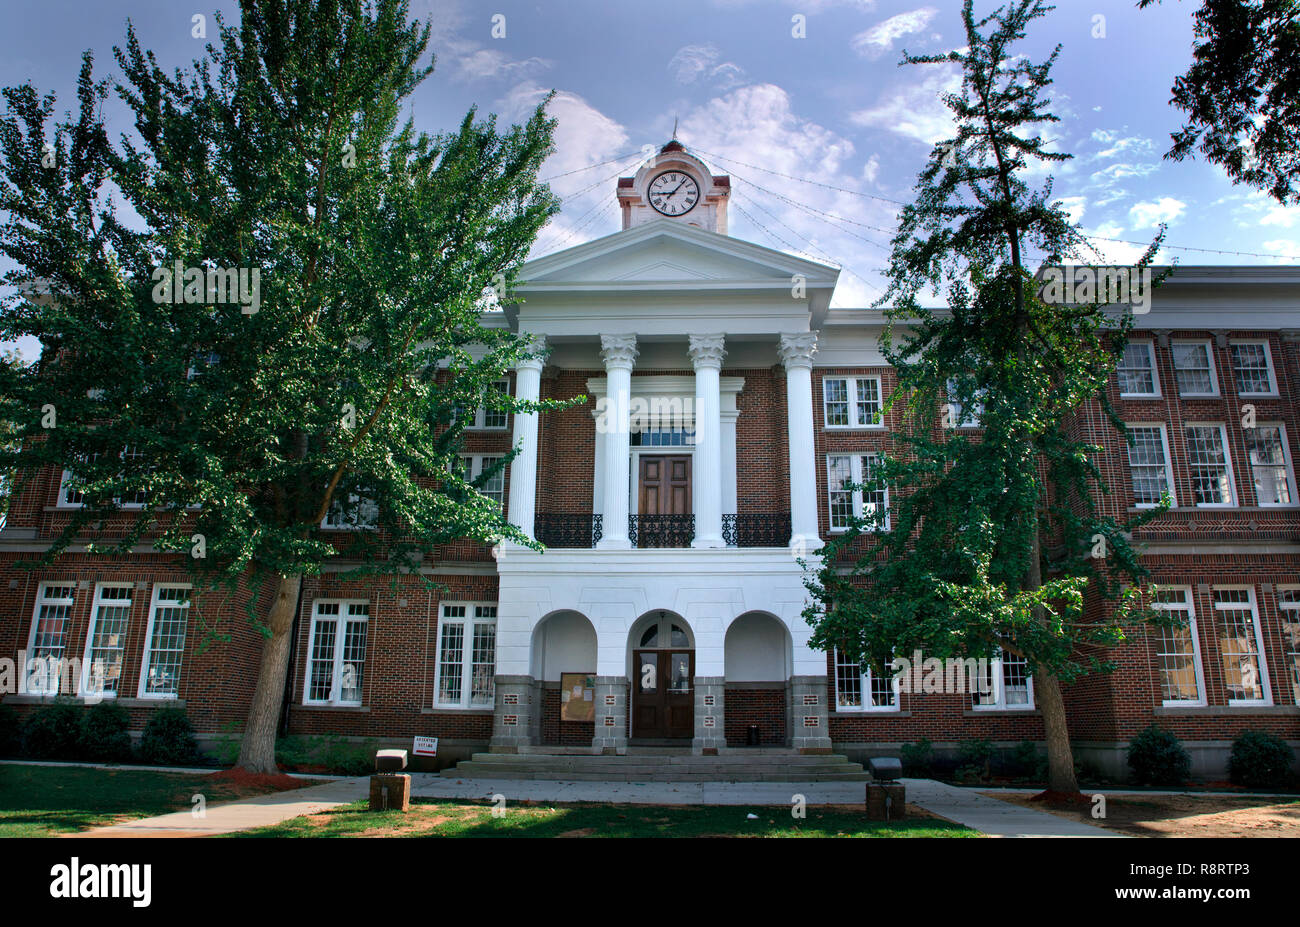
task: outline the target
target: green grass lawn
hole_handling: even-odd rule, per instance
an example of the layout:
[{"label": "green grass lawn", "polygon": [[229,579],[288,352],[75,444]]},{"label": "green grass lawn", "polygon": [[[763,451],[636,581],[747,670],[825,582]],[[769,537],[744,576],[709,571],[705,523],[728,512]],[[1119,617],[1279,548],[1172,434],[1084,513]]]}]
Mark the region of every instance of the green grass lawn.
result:
[{"label": "green grass lawn", "polygon": [[209,805],[267,791],[213,780],[209,776],[139,770],[126,767],[110,769],[52,766],[35,766],[0,764],[0,837],[42,837],[192,808],[192,796],[201,792]]},{"label": "green grass lawn", "polygon": [[[947,821],[930,818],[916,818],[890,823],[867,822],[864,812],[838,808],[808,808],[805,820],[794,819],[788,806],[773,808],[736,806],[677,807],[582,804],[508,804],[502,817],[494,817],[492,803],[485,801],[413,800],[410,812],[368,812],[363,801],[322,813],[296,818],[277,825],[229,835],[233,837],[566,837],[976,837],[978,833]],[[746,819],[749,812],[759,815],[757,820]]]}]

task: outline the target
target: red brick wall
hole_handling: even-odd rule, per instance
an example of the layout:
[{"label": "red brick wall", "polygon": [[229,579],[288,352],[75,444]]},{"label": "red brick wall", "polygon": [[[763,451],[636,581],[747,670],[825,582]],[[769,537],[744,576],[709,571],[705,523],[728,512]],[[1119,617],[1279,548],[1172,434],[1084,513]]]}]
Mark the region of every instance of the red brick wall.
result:
[{"label": "red brick wall", "polygon": [[725,733],[727,745],[731,747],[744,747],[747,743],[748,726],[755,724],[759,725],[761,745],[785,745],[787,736],[786,717],[786,687],[762,688],[727,686],[724,695]]}]

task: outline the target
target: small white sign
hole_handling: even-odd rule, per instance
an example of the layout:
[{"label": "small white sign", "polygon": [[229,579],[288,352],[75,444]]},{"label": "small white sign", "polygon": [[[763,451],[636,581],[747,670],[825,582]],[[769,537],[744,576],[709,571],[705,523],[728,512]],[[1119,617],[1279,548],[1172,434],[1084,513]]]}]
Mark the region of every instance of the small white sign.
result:
[{"label": "small white sign", "polygon": [[429,756],[433,757],[437,756],[438,738],[434,737],[415,736],[413,739],[413,754],[417,756]]}]

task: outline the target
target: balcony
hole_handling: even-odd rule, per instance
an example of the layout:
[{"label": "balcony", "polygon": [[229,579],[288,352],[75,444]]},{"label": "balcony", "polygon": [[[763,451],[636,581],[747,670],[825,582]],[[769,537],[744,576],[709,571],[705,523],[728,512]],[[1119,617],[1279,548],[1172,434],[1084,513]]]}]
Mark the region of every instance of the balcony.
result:
[{"label": "balcony", "polygon": [[[789,513],[747,513],[722,515],[722,537],[729,548],[777,548],[786,546],[791,536],[791,519]],[[533,537],[548,548],[571,549],[590,549],[596,547],[603,535],[601,515],[575,514],[539,514],[535,516]],[[628,538],[634,548],[689,548],[695,534],[695,520],[692,514],[670,515],[630,515],[628,519]]]}]

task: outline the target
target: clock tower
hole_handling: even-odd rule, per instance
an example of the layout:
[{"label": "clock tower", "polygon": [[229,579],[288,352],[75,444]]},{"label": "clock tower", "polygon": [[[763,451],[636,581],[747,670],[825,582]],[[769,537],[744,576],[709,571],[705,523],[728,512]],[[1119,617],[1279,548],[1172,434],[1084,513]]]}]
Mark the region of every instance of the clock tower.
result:
[{"label": "clock tower", "polygon": [[632,176],[618,179],[617,195],[622,215],[622,229],[628,229],[655,219],[666,218],[722,234],[727,234],[727,207],[730,191],[730,178],[726,175],[714,175],[703,162],[690,153],[675,138],[666,144]]}]

